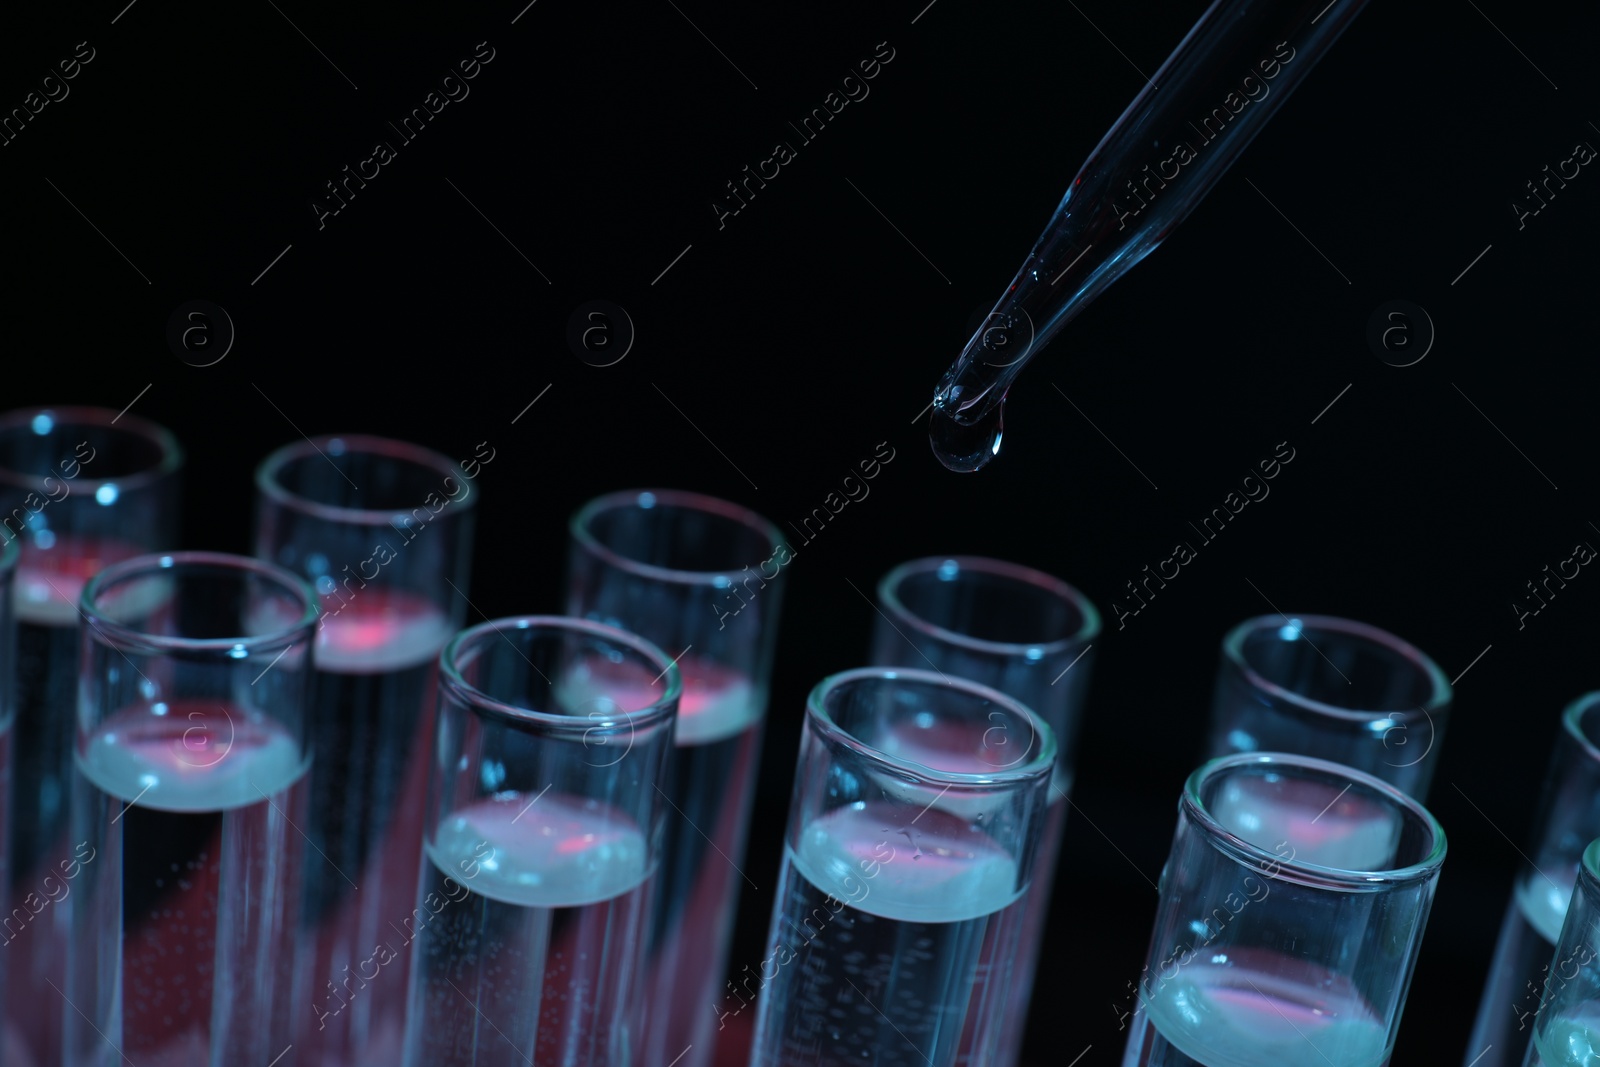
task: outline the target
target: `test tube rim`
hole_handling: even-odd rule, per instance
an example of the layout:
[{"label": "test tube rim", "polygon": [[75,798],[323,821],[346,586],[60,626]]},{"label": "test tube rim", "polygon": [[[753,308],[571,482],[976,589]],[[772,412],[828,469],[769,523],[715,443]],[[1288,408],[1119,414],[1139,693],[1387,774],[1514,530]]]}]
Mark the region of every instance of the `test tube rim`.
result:
[{"label": "test tube rim", "polygon": [[753,510],[721,498],[688,490],[641,488],[615,491],[592,498],[575,511],[569,521],[569,532],[575,544],[614,568],[654,580],[683,585],[717,585],[740,572],[729,569],[700,571],[663,567],[626,556],[600,541],[589,528],[590,521],[599,513],[638,502],[643,495],[653,496],[654,504],[665,504],[697,510],[736,522],[763,537],[774,554],[788,543],[777,526]]},{"label": "test tube rim", "polygon": [[632,632],[614,626],[572,616],[522,615],[490,619],[458,632],[439,654],[439,682],[441,702],[448,692],[451,699],[504,720],[523,725],[540,727],[553,736],[569,733],[581,735],[600,728],[592,719],[522,707],[488,694],[464,679],[457,663],[458,653],[469,644],[510,629],[544,629],[584,633],[628,646],[654,665],[660,665],[667,684],[661,697],[642,709],[618,712],[611,724],[628,726],[631,731],[652,728],[670,719],[675,729],[678,705],[682,692],[682,677],[677,664],[652,642]]},{"label": "test tube rim", "polygon": [[[1236,753],[1208,760],[1189,775],[1180,796],[1179,809],[1183,817],[1200,830],[1215,849],[1232,859],[1257,867],[1265,864],[1280,868],[1274,876],[1319,889],[1365,892],[1391,890],[1437,878],[1447,854],[1447,841],[1444,829],[1429,809],[1411,796],[1379,778],[1349,766],[1308,756],[1278,752]],[[1379,871],[1353,871],[1288,859],[1250,842],[1223,826],[1201,800],[1201,786],[1219,772],[1261,763],[1312,771],[1361,785],[1419,819],[1432,837],[1432,849],[1416,863]]]},{"label": "test tube rim", "polygon": [[[293,647],[302,640],[310,650],[321,614],[319,598],[308,581],[283,567],[250,557],[227,553],[192,550],[143,554],[111,565],[85,581],[77,607],[92,633],[116,649],[155,655],[222,653],[244,648],[249,654],[261,654]],[[285,591],[299,597],[305,606],[296,622],[265,634],[215,638],[193,638],[153,634],[106,617],[95,604],[97,596],[109,585],[144,570],[170,570],[189,565],[253,573],[278,584]]]},{"label": "test tube rim", "polygon": [[1582,879],[1588,881],[1587,890],[1592,896],[1600,897],[1600,836],[1586,846],[1582,854],[1580,867]]},{"label": "test tube rim", "polygon": [[1582,695],[1569,703],[1562,712],[1563,729],[1577,743],[1588,758],[1596,763],[1600,763],[1600,746],[1588,736],[1583,729],[1581,721],[1584,715],[1600,702],[1600,689]]},{"label": "test tube rim", "polygon": [[[171,431],[153,421],[136,415],[93,406],[69,405],[39,405],[0,413],[0,433],[29,424],[40,414],[51,414],[60,424],[93,426],[99,429],[114,429],[135,436],[142,436],[161,452],[157,463],[134,473],[120,476],[90,479],[94,484],[115,486],[119,492],[138,489],[167,477],[179,470],[185,459],[182,445]],[[45,483],[50,480],[61,481],[56,475],[31,475],[0,465],[0,483],[49,493]]]},{"label": "test tube rim", "polygon": [[[974,651],[1010,657],[1024,656],[1029,650],[1038,649],[1044,656],[1055,655],[1087,643],[1101,634],[1101,616],[1091,600],[1074,586],[1044,571],[992,557],[957,555],[925,556],[898,564],[880,579],[877,590],[879,599],[887,612],[916,630],[935,640]],[[896,591],[907,576],[937,569],[947,562],[955,562],[960,570],[1001,576],[1055,595],[1078,611],[1083,621],[1076,633],[1044,642],[1001,642],[974,637],[931,623],[906,607]]]},{"label": "test tube rim", "polygon": [[[1040,779],[1050,782],[1056,759],[1057,738],[1047,722],[1026,704],[995,689],[967,679],[951,677],[931,671],[897,667],[864,667],[831,674],[819,681],[807,695],[806,722],[827,742],[833,743],[899,777],[909,777],[924,785],[942,785],[955,790],[986,788]],[[1039,753],[1019,769],[980,774],[942,770],[889,754],[861,740],[834,720],[826,708],[825,697],[843,685],[869,679],[884,681],[899,680],[946,689],[956,689],[1002,707],[1022,717],[1041,741]]]},{"label": "test tube rim", "polygon": [[[382,526],[399,516],[409,517],[410,512],[397,509],[368,509],[321,503],[288,489],[277,477],[288,462],[323,452],[330,443],[337,441],[345,446],[342,453],[363,452],[393,460],[403,460],[469,484],[474,480],[458,470],[456,464],[442,453],[422,445],[380,435],[333,433],[288,442],[269,453],[256,468],[255,481],[260,493],[275,504],[330,522]],[[472,488],[462,500],[450,502],[458,510],[472,509],[479,494]]]},{"label": "test tube rim", "polygon": [[[1447,709],[1453,696],[1453,688],[1435,661],[1418,647],[1390,632],[1370,624],[1338,616],[1311,614],[1281,614],[1251,617],[1231,628],[1222,640],[1225,661],[1241,673],[1251,686],[1269,695],[1279,708],[1320,718],[1340,720],[1350,724],[1363,725],[1386,721],[1409,723],[1419,722]],[[1427,679],[1431,696],[1423,704],[1407,708],[1377,709],[1344,708],[1305,696],[1266,678],[1245,660],[1243,650],[1245,638],[1258,630],[1285,625],[1284,619],[1299,621],[1304,629],[1318,628],[1353,635],[1398,655],[1412,664]]]}]

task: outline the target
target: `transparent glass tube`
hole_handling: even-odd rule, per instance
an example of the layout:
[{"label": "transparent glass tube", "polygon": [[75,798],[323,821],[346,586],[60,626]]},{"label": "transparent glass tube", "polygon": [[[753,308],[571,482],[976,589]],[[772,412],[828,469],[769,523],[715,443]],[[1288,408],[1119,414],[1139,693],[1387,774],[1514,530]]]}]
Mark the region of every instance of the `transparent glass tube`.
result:
[{"label": "transparent glass tube", "polygon": [[1550,962],[1579,874],[1586,845],[1600,835],[1600,691],[1571,702],[1564,710],[1534,826],[1533,845],[1516,878],[1469,1043],[1470,1055],[1483,1055],[1478,1067],[1518,1067],[1533,1035],[1533,1019],[1539,1014],[1540,996],[1551,977]]},{"label": "transparent glass tube", "polygon": [[1379,779],[1344,766],[1303,756],[1270,753],[1234,755],[1211,761],[1190,775],[1180,798],[1177,830],[1162,877],[1157,917],[1123,1061],[1124,1067],[1290,1067],[1335,1064],[1339,1067],[1380,1067],[1389,1061],[1445,851],[1444,831],[1419,803]]},{"label": "transparent glass tube", "polygon": [[674,490],[616,492],[589,502],[572,519],[567,613],[637,632],[676,658],[684,686],[669,790],[671,801],[649,944],[646,1016],[640,1063],[701,1067],[711,1063],[732,927],[744,878],[741,869],[757,771],[780,604],[790,552],[776,528],[753,512],[714,498]]},{"label": "transparent glass tube", "polygon": [[[376,437],[345,435],[299,441],[276,450],[259,466],[255,555],[307,577],[317,591],[322,612],[316,640],[312,728],[316,760],[311,773],[311,814],[304,826],[316,850],[307,872],[308,948],[302,958],[295,1020],[297,1063],[314,1067],[390,1067],[399,1061],[407,987],[407,956],[364,978],[373,949],[411,912],[421,857],[428,761],[435,722],[438,654],[465,621],[469,558],[477,497],[476,464],[459,464],[419,446]],[[360,988],[344,998],[333,994],[353,979]]]},{"label": "transparent glass tube", "polygon": [[[73,863],[67,810],[72,778],[72,744],[80,662],[79,597],[86,580],[110,563],[176,547],[182,451],[170,432],[135,415],[94,408],[52,407],[16,410],[0,415],[0,541],[20,549],[10,598],[16,621],[14,769],[11,785],[13,824],[9,852],[10,891],[15,901],[40,892],[45,877],[58,879],[63,864]],[[14,989],[64,988],[68,925],[66,908],[51,907],[34,916],[6,947],[5,966]],[[62,1061],[62,1018],[54,1009],[41,1011],[33,997],[5,1001],[6,1036],[39,1065]]]},{"label": "transparent glass tube", "polygon": [[404,1063],[409,1067],[621,1067],[645,1063],[636,1045],[646,931],[667,801],[665,786],[682,688],[678,668],[653,644],[616,628],[571,618],[521,617],[487,622],[457,635],[442,655],[438,732],[429,777],[425,859],[414,911],[394,929],[398,947],[411,942],[412,968]]},{"label": "transparent glass tube", "polygon": [[1568,908],[1552,955],[1548,955],[1548,964],[1525,1058],[1507,1061],[1529,1067],[1587,1067],[1600,1062],[1600,840],[1595,840],[1583,850]]},{"label": "transparent glass tube", "polygon": [[1452,690],[1442,671],[1425,653],[1397,637],[1367,624],[1333,617],[1272,615],[1250,619],[1236,626],[1224,639],[1211,720],[1208,755],[1258,751],[1277,751],[1320,756],[1364,771],[1425,801],[1448,718]]},{"label": "transparent glass tube", "polygon": [[[12,600],[12,590],[20,549],[18,540],[14,538],[0,545],[0,871],[6,876],[0,876],[0,915],[12,921],[0,920],[0,949],[8,949],[19,934],[10,902],[13,898],[26,909],[40,903],[39,892],[48,898],[60,879],[52,878],[52,886],[40,885],[37,889],[24,891],[14,896],[11,892],[8,866],[13,810],[11,790],[14,771],[15,675],[17,652],[15,618]],[[7,1003],[7,980],[9,968],[8,964],[0,966],[0,1004]],[[6,1035],[0,1031],[0,1063],[6,1062]]]},{"label": "transparent glass tube", "polygon": [[950,470],[978,470],[1000,450],[1005,395],[1022,368],[1061,328],[1111,284],[1153,251],[1200,203],[1362,9],[1366,0],[1215,0],[1094,149],[1068,187],[1051,220],[1008,287],[937,386],[932,403],[929,438],[936,455]]},{"label": "transparent glass tube", "polygon": [[1045,826],[1028,896],[1010,1000],[996,1065],[1012,1067],[1019,1057],[1067,811],[1075,758],[1079,716],[1092,667],[1092,644],[1101,631],[1098,611],[1077,589],[1049,575],[1011,563],[976,557],[932,557],[904,563],[890,571],[878,584],[879,613],[874,631],[871,664],[927,668],[992,687],[1022,702],[1049,723],[1058,741],[1058,755]]},{"label": "transparent glass tube", "polygon": [[1057,745],[1049,725],[1019,702],[988,687],[922,670],[866,667],[825,678],[809,695],[785,839],[785,854],[764,961],[730,981],[721,1012],[732,1015],[760,993],[751,1067],[803,1064],[819,1067],[988,1064],[997,1052],[1007,1010],[1024,906],[1044,829]]},{"label": "transparent glass tube", "polygon": [[290,996],[300,917],[308,792],[311,651],[318,612],[313,591],[296,575],[242,556],[188,552],[134,558],[101,572],[83,587],[83,657],[71,808],[74,849],[60,876],[69,883],[71,931],[65,995],[66,1065],[104,1067],[127,1061],[147,1066],[268,1064],[291,1044]]}]

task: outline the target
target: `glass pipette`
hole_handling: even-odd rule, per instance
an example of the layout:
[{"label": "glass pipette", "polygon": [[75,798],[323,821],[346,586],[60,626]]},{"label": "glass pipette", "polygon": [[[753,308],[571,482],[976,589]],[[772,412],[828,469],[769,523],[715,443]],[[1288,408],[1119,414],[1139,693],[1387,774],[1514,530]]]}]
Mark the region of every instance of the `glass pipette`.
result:
[{"label": "glass pipette", "polygon": [[1013,280],[938,385],[931,408],[930,439],[935,454],[950,470],[976,471],[1000,451],[1005,394],[1025,364],[1072,318],[1114,281],[1150,253],[1197,206],[1359,12],[1367,0],[1216,0],[1096,147],[1073,180],[1044,231]]}]

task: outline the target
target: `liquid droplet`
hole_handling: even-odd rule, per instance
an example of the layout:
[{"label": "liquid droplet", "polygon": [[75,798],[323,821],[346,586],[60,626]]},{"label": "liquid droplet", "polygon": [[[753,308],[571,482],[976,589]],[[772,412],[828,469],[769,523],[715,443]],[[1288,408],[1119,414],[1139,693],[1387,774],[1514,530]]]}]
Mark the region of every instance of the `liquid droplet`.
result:
[{"label": "liquid droplet", "polygon": [[936,401],[931,412],[930,431],[930,444],[935,455],[946,468],[958,472],[973,472],[982,468],[998,454],[1003,436],[1003,401],[995,403],[970,423],[945,410]]}]

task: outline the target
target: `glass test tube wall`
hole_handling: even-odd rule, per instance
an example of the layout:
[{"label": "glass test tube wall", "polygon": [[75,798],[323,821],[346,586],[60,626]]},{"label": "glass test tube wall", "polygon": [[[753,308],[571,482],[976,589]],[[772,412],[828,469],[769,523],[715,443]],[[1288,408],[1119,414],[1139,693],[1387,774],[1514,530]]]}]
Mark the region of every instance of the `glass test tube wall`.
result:
[{"label": "glass test tube wall", "polygon": [[[58,407],[15,410],[0,416],[0,540],[21,549],[10,596],[16,619],[16,715],[12,738],[15,764],[11,787],[13,822],[9,853],[10,890],[14,901],[50,892],[67,871],[78,872],[80,840],[69,840],[68,805],[73,772],[72,753],[80,665],[79,598],[85,582],[106,566],[147,552],[175,548],[182,451],[170,432],[135,415],[94,408]],[[50,905],[8,934],[5,963],[12,988],[43,992],[5,1001],[6,1037],[36,1064],[61,1063],[63,1016],[70,1010],[50,988],[64,989],[69,909]]]},{"label": "glass test tube wall", "polygon": [[1600,691],[1574,701],[1564,709],[1534,829],[1532,849],[1516,877],[1469,1043],[1469,1056],[1482,1056],[1480,1067],[1519,1067],[1528,1046],[1543,990],[1551,978],[1550,961],[1579,878],[1584,848],[1600,834]]},{"label": "glass test tube wall", "polygon": [[755,783],[780,604],[789,552],[777,529],[753,513],[713,497],[659,489],[614,493],[589,502],[572,519],[567,612],[637,632],[675,657],[684,681],[670,789],[671,804],[650,940],[642,1062],[664,1066],[682,1055],[677,1067],[704,1067],[710,1062],[724,990],[730,933],[744,876],[740,872]]},{"label": "glass test tube wall", "polygon": [[[12,587],[20,551],[17,538],[0,544],[0,917],[0,949],[6,948],[15,937],[16,916],[11,910],[9,886],[9,845],[13,815],[11,793],[14,755],[16,634],[12,597]],[[42,910],[46,900],[56,903],[62,884],[60,876],[64,871],[48,873],[38,888],[21,894],[15,899],[31,913],[36,906]],[[8,966],[0,965],[0,1003],[6,1003]],[[0,1064],[6,1061],[5,1034],[0,1031]]]},{"label": "glass test tube wall", "polygon": [[1547,970],[1548,974],[1531,1028],[1532,1040],[1522,1059],[1511,1061],[1527,1067],[1585,1067],[1600,1060],[1600,839],[1589,844],[1582,855],[1574,888]]},{"label": "glass test tube wall", "polygon": [[786,847],[767,945],[753,989],[748,976],[738,989],[760,999],[751,1067],[797,1064],[838,1067],[870,1062],[882,1067],[992,1063],[1007,1016],[1010,977],[1048,804],[1047,793],[1057,758],[1054,734],[1039,716],[996,690],[927,671],[867,667],[826,678],[809,696],[785,841]]},{"label": "glass test tube wall", "polygon": [[1235,754],[1209,762],[1190,775],[1180,798],[1178,826],[1162,877],[1157,916],[1123,1062],[1124,1067],[1189,1067],[1207,1065],[1382,1067],[1388,1064],[1446,848],[1444,833],[1428,811],[1384,781],[1345,766],[1300,755]]},{"label": "glass test tube wall", "polygon": [[571,618],[525,617],[490,621],[461,633],[442,654],[439,729],[429,777],[426,858],[417,894],[405,1063],[409,1067],[627,1067],[645,1063],[638,1045],[646,928],[667,803],[664,794],[681,691],[679,671],[658,648],[623,630]]},{"label": "glass test tube wall", "polygon": [[68,900],[71,922],[64,1062],[79,1067],[129,1062],[156,1067],[269,1063],[291,1044],[291,991],[299,929],[308,796],[310,660],[318,610],[312,590],[298,576],[245,557],[189,552],[135,558],[102,571],[84,587],[83,670],[71,808],[77,883]]},{"label": "glass test tube wall", "polygon": [[1273,615],[1246,620],[1225,635],[1212,713],[1208,756],[1257,751],[1298,753],[1331,759],[1373,775],[1425,801],[1447,723],[1452,693],[1444,674],[1428,655],[1396,636],[1363,623],[1333,617]]},{"label": "glass test tube wall", "polygon": [[[433,737],[439,652],[463,623],[479,464],[458,464],[429,449],[381,438],[345,434],[292,443],[271,454],[257,471],[258,511],[255,554],[310,579],[318,593],[322,612],[316,642],[310,818],[304,826],[316,850],[307,871],[309,945],[303,959],[295,1010],[297,1062],[315,1067],[391,1067],[400,1059],[409,954],[405,921],[411,916],[422,848],[428,757]],[[379,954],[394,957],[387,967],[374,963]]]},{"label": "glass test tube wall", "polygon": [[1050,805],[1027,906],[1012,985],[1011,1001],[996,1064],[1011,1067],[1018,1061],[1067,812],[1081,707],[1089,682],[1093,643],[1101,629],[1097,610],[1079,591],[1050,575],[1011,563],[975,557],[929,557],[897,566],[880,581],[871,663],[931,669],[987,685],[1017,699],[1045,719],[1058,737],[1058,760],[1049,798]]}]

